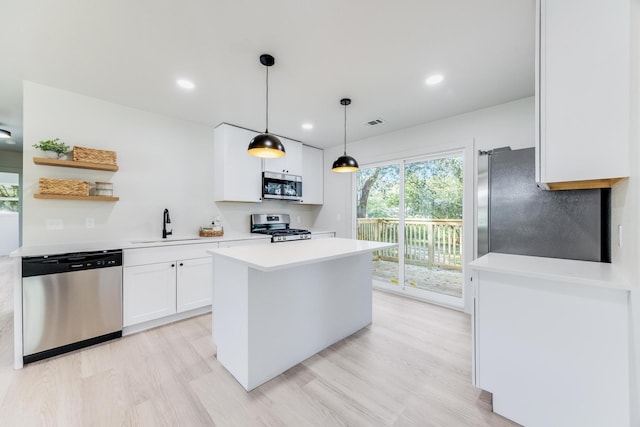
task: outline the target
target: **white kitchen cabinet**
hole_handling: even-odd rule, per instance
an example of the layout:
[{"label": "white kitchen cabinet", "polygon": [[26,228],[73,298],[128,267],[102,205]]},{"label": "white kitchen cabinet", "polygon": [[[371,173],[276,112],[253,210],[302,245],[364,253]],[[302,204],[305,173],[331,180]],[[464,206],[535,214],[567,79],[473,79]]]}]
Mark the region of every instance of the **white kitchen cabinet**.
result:
[{"label": "white kitchen cabinet", "polygon": [[248,154],[247,149],[248,143],[259,133],[227,124],[221,124],[214,129],[214,159],[213,163],[214,179],[214,201],[260,202],[262,195],[261,183],[262,159]]},{"label": "white kitchen cabinet", "polygon": [[629,290],[610,264],[490,253],[469,265],[476,271],[475,296],[473,319],[476,386],[493,394],[493,411],[525,426],[630,426],[630,403]]},{"label": "white kitchen cabinet", "polygon": [[302,148],[302,196],[301,204],[322,205],[324,192],[324,165],[323,150],[304,145]]},{"label": "white kitchen cabinet", "polygon": [[279,137],[285,148],[286,153],[284,157],[276,158],[268,158],[264,160],[264,171],[274,172],[295,175],[302,175],[303,149],[303,144],[283,137]]},{"label": "white kitchen cabinet", "polygon": [[129,249],[124,250],[123,269],[123,317],[125,327],[208,306],[212,304],[213,274],[213,258],[206,254],[206,250],[219,247],[217,242],[212,243]]},{"label": "white kitchen cabinet", "polygon": [[629,176],[630,96],[630,0],[537,0],[538,10],[536,48],[536,181],[551,189],[594,188],[611,186],[621,178]]},{"label": "white kitchen cabinet", "polygon": [[209,255],[208,257],[195,259],[177,261],[176,282],[176,312],[180,313],[212,304],[213,284],[213,258]]},{"label": "white kitchen cabinet", "polygon": [[136,324],[168,316],[176,313],[176,263],[159,263],[158,264],[142,265],[123,268],[123,326],[127,327]]}]

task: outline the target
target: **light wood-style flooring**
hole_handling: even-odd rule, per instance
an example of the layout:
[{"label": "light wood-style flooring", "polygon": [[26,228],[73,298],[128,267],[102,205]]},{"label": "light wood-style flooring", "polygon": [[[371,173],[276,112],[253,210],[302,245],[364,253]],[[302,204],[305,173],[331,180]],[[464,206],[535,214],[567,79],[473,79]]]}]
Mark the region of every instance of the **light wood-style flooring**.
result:
[{"label": "light wood-style flooring", "polygon": [[262,426],[515,426],[511,422],[491,412],[490,396],[471,386],[471,353],[470,320],[468,315],[436,306],[374,291],[373,324],[350,337],[328,348],[248,394],[216,360],[216,349],[211,340],[211,315],[204,315],[47,360],[34,363],[21,370],[13,371],[12,271],[7,258],[0,258],[0,426]]}]

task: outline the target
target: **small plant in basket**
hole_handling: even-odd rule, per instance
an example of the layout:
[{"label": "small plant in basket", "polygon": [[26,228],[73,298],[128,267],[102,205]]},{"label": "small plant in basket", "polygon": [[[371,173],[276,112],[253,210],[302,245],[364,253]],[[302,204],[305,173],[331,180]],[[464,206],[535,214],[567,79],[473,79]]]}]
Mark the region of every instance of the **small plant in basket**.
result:
[{"label": "small plant in basket", "polygon": [[42,150],[45,154],[52,153],[49,157],[60,158],[64,158],[70,150],[70,146],[66,145],[64,142],[59,140],[59,138],[56,138],[52,140],[44,140],[40,141],[36,144],[32,144],[34,148]]}]

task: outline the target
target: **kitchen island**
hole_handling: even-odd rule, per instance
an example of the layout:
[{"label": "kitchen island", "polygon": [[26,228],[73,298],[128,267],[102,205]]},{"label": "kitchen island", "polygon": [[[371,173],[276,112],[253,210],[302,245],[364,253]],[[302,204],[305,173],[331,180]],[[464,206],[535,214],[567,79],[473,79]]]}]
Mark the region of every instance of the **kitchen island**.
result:
[{"label": "kitchen island", "polygon": [[217,359],[247,391],[252,390],[323,349],[369,325],[372,320],[372,252],[395,246],[395,244],[336,238],[331,238],[260,245],[213,249],[206,251],[214,256],[213,339],[217,347]]}]

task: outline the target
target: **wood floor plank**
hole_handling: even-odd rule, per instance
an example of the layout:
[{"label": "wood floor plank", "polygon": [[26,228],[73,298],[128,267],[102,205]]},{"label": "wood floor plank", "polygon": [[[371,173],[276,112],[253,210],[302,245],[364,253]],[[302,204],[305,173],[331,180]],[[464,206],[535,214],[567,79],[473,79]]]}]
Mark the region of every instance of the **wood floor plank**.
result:
[{"label": "wood floor plank", "polygon": [[469,316],[456,311],[380,292],[374,292],[372,325],[322,351],[251,392],[247,393],[216,359],[216,347],[211,338],[212,315],[207,314],[31,364],[19,371],[13,371],[12,268],[6,268],[9,259],[0,258],[0,427],[62,426],[66,427],[105,426],[197,426],[238,427],[269,426],[282,427],[385,426],[508,427],[517,425],[491,412],[491,396],[471,386],[471,344]]}]

